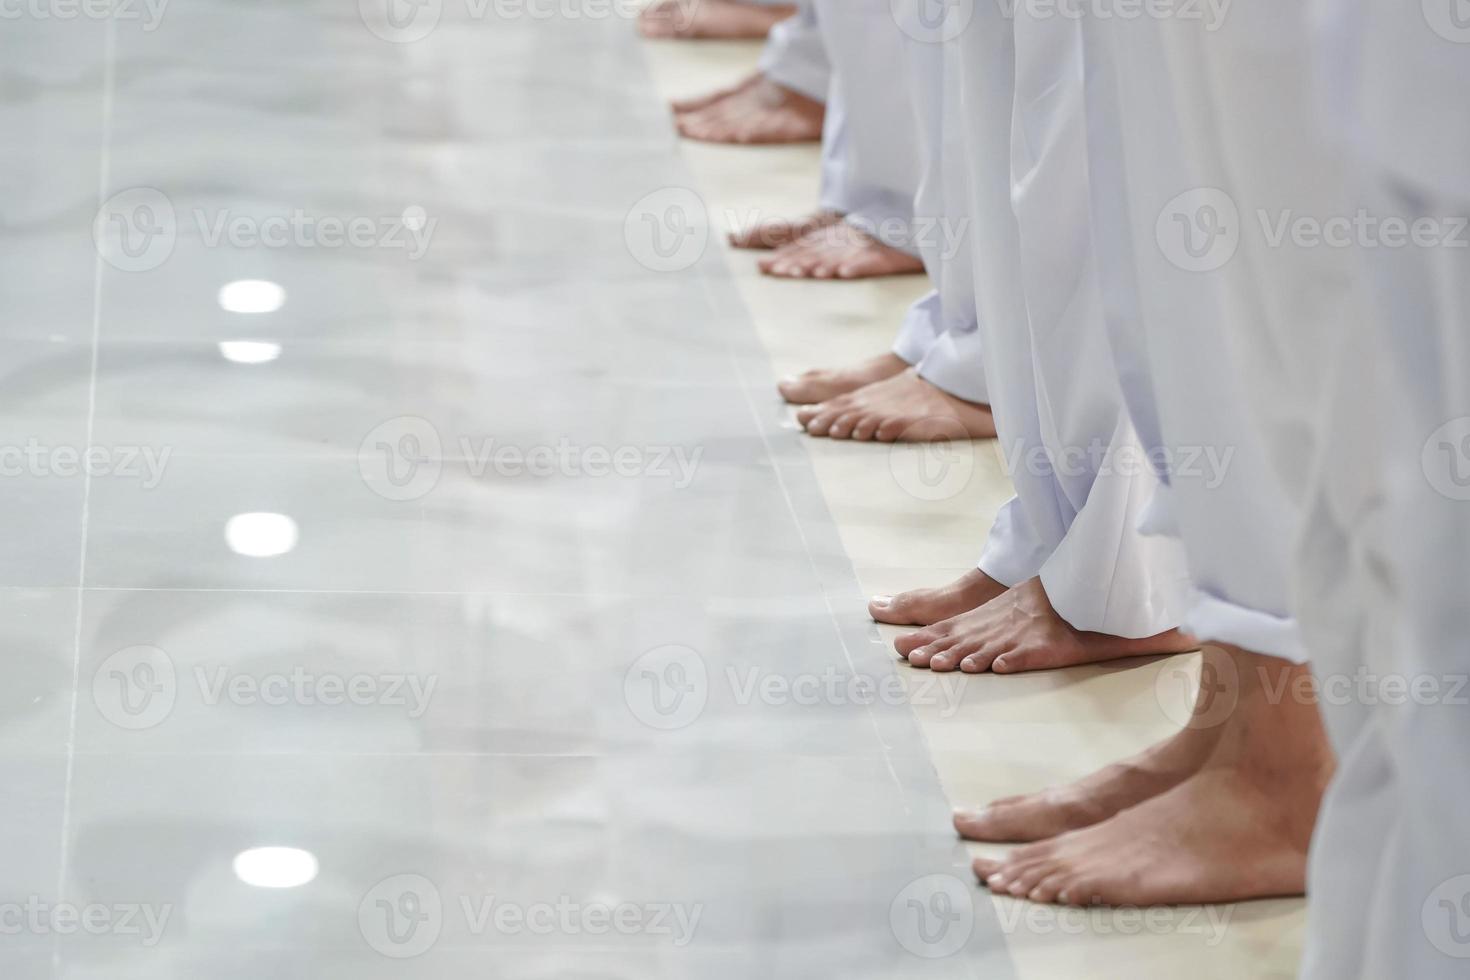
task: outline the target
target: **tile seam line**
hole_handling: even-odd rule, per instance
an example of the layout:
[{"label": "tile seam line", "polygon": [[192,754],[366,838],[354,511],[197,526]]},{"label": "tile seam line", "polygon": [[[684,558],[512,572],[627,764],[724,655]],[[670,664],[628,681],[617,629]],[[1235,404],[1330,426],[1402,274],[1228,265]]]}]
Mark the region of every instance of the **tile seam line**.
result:
[{"label": "tile seam line", "polygon": [[[64,900],[70,868],[70,845],[82,655],[82,639],[92,477],[88,473],[84,479],[81,505],[77,584],[75,592],[71,702],[69,708],[57,883],[57,901]],[[115,84],[117,29],[116,18],[106,18],[103,45],[103,82],[101,94],[97,202],[99,212],[110,182],[110,148]],[[90,448],[94,434],[100,336],[103,266],[102,254],[99,248],[93,258],[92,317],[89,358],[88,404],[84,443]],[[51,967],[53,978],[61,973],[61,949],[59,939],[53,942]]]}]

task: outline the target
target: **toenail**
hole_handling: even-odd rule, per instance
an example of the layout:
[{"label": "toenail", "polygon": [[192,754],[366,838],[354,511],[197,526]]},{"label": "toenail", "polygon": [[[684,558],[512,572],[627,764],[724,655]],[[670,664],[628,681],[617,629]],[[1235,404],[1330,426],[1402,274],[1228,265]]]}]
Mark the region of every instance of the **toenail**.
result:
[{"label": "toenail", "polygon": [[872,598],[872,604],[879,607],[887,607],[892,604],[893,598],[891,595],[880,595]]},{"label": "toenail", "polygon": [[986,879],[987,885],[998,888],[1004,884],[1005,879],[1003,874],[999,872],[996,872]]}]

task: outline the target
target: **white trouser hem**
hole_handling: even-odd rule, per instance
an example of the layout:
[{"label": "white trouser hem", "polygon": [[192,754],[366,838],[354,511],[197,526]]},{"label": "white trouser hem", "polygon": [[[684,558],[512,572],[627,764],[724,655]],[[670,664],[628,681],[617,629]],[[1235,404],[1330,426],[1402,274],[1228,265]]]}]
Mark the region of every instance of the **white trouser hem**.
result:
[{"label": "white trouser hem", "polygon": [[1275,657],[1299,664],[1308,662],[1310,658],[1302,641],[1298,624],[1294,618],[1281,617],[1242,606],[1195,589],[1192,595],[1190,608],[1184,620],[1183,629],[1203,642],[1212,642],[1231,645],[1251,652]]}]

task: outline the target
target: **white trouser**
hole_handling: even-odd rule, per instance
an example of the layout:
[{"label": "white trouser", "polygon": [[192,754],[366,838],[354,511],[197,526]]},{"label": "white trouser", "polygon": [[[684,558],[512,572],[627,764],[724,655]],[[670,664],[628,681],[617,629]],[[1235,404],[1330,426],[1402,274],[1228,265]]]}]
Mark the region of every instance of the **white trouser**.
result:
[{"label": "white trouser", "polygon": [[[1333,417],[1338,445],[1324,447],[1324,470],[1351,451],[1362,469],[1381,478],[1372,508],[1351,509],[1329,491],[1345,477],[1329,470],[1320,483],[1327,505],[1313,527],[1304,572],[1316,583],[1341,583],[1344,564],[1365,569],[1335,591],[1339,646],[1320,651],[1310,630],[1319,673],[1347,673],[1356,683],[1341,701],[1324,688],[1324,711],[1341,760],[1321,812],[1309,872],[1310,916],[1302,975],[1310,980],[1349,980],[1396,976],[1440,980],[1470,976],[1470,843],[1459,817],[1470,809],[1470,706],[1464,679],[1470,672],[1470,371],[1470,256],[1463,227],[1470,210],[1470,124],[1463,101],[1470,88],[1470,22],[1453,2],[1406,5],[1377,0],[1325,5],[1319,61],[1330,87],[1334,119],[1355,151],[1360,203],[1373,218],[1373,246],[1362,250],[1362,275],[1374,288],[1373,325],[1342,350],[1337,412],[1356,411],[1356,418]],[[1355,632],[1340,626],[1365,606],[1380,612]],[[1391,246],[1389,221],[1420,231]],[[1354,428],[1372,421],[1382,438],[1364,441]],[[1383,391],[1361,384],[1378,369]]]},{"label": "white trouser", "polygon": [[779,85],[826,104],[823,136],[819,206],[822,210],[845,213],[852,210],[859,196],[851,187],[848,166],[847,130],[843,100],[836,88],[824,38],[818,24],[814,0],[799,0],[796,14],[774,26],[769,35],[757,66],[762,74]]},{"label": "white trouser", "polygon": [[918,181],[917,132],[903,79],[895,75],[903,69],[904,38],[886,0],[802,0],[795,15],[773,28],[758,67],[772,81],[828,105],[823,137],[821,207],[844,214],[848,222],[892,246],[912,252],[913,197]]},{"label": "white trouser", "polygon": [[841,209],[850,223],[888,245],[914,253],[913,202],[919,178],[919,138],[904,77],[905,38],[890,8],[889,0],[814,0],[816,18],[832,68],[832,86],[829,106],[836,102],[842,114],[840,132],[844,139],[843,181],[847,206]]},{"label": "white trouser", "polygon": [[1182,538],[1195,591],[1184,627],[1199,637],[1298,662],[1308,658],[1295,613],[1295,547],[1301,533],[1325,377],[1323,350],[1339,330],[1348,330],[1361,301],[1348,252],[1296,243],[1290,230],[1277,242],[1282,220],[1340,214],[1347,185],[1325,144],[1312,105],[1302,0],[1237,8],[1216,30],[1183,18],[1118,22],[1089,18],[1084,27],[1088,85],[1089,157],[1109,329],[1130,413],[1166,484],[1148,514],[1149,527]]},{"label": "white trouser", "polygon": [[[893,349],[901,359],[917,367],[921,377],[952,395],[976,403],[988,403],[979,330],[976,322],[968,175],[963,150],[962,108],[959,90],[959,48],[922,39],[924,34],[914,27],[906,46],[913,115],[918,123],[920,177],[914,204],[916,243],[935,289],[909,309]],[[923,0],[910,0],[898,15],[913,18]]]},{"label": "white trouser", "polygon": [[966,158],[971,180],[978,320],[991,405],[1017,493],[996,521],[980,563],[981,570],[1007,585],[1039,575],[1056,610],[1075,627],[1131,637],[1149,636],[1178,625],[1186,579],[1177,543],[1136,533],[1141,512],[1156,484],[1129,423],[1107,346],[1089,224],[1079,27],[1071,18],[1032,18],[1022,4],[1009,20],[999,5],[977,4],[972,22],[958,37]]},{"label": "white trouser", "polygon": [[817,15],[813,0],[799,0],[796,14],[774,26],[768,36],[758,65],[760,72],[776,83],[817,101],[824,101],[827,97],[831,76],[831,66],[823,37],[817,23]]}]

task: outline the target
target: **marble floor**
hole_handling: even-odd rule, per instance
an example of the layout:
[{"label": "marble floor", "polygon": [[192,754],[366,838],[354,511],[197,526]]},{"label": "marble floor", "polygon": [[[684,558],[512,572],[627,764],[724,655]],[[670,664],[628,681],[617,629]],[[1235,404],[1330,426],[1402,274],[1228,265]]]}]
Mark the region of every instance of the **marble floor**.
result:
[{"label": "marble floor", "polygon": [[629,19],[450,2],[400,8],[367,2],[212,0],[150,5],[30,5],[0,30],[0,310],[0,470],[0,622],[8,670],[0,696],[0,975],[8,980],[301,978],[1002,977],[1011,973],[1000,921],[974,890],[920,726],[881,639],[864,619],[858,581],[804,445],[772,393],[770,361],[707,219]]},{"label": "marble floor", "polygon": [[544,978],[1072,977],[1107,955],[1124,976],[1288,976],[1295,959],[1301,904],[1273,903],[1137,930],[1028,917],[976,890],[948,819],[950,803],[1069,777],[1168,730],[1154,663],[1030,678],[934,678],[901,668],[863,610],[864,592],[943,580],[965,567],[1006,485],[990,447],[940,460],[957,477],[936,494],[921,450],[809,444],[772,392],[776,370],[869,352],[919,283],[800,286],[763,282],[720,242],[724,206],[806,207],[815,151],[682,147],[671,132],[665,96],[743,71],[755,47],[641,43],[620,4],[493,4],[483,0],[196,0],[34,1],[0,27],[0,534],[0,627],[7,670],[0,692],[0,975],[9,980]]}]

